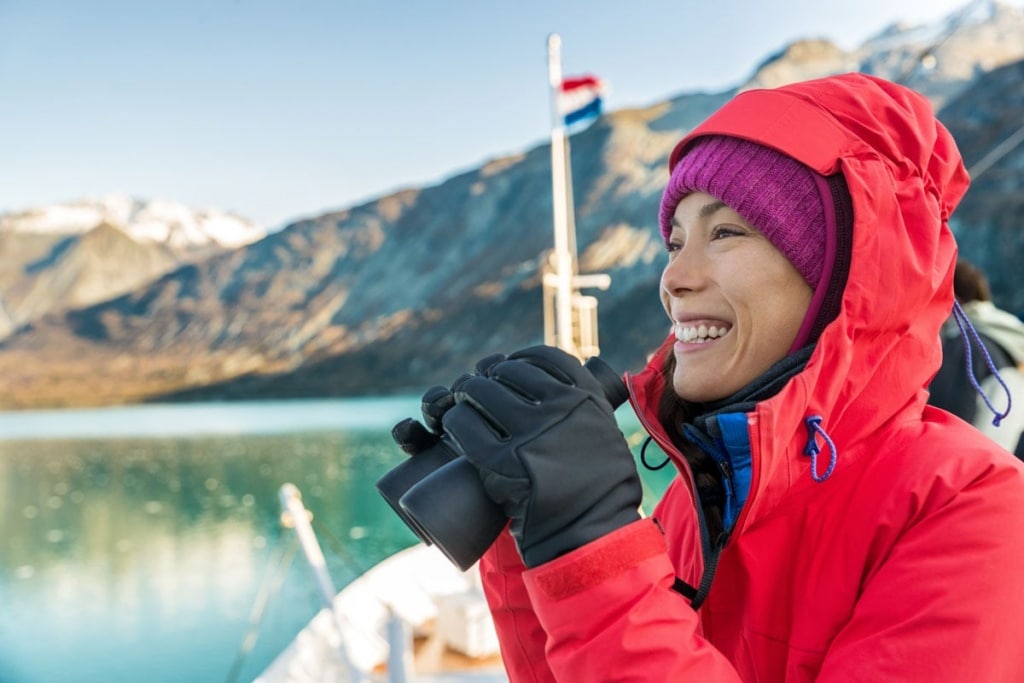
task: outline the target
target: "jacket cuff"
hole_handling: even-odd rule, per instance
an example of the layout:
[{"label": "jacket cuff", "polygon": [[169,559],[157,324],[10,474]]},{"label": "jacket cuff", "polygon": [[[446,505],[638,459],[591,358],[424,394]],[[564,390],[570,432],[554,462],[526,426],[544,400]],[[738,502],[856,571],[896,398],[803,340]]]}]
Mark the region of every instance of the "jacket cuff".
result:
[{"label": "jacket cuff", "polygon": [[642,519],[622,527],[579,548],[524,573],[524,580],[531,594],[542,594],[546,599],[561,600],[613,578],[633,568],[639,563],[655,555],[667,553],[667,547],[662,532],[653,519]]}]

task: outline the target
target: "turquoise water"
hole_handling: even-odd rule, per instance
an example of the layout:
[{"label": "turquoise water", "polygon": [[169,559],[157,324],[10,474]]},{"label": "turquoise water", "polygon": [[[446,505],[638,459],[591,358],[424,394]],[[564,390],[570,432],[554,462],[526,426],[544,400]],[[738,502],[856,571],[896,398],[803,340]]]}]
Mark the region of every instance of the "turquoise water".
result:
[{"label": "turquoise water", "polygon": [[[379,496],[373,484],[404,457],[390,441],[390,425],[418,410],[418,398],[405,398],[133,407],[101,410],[0,413],[0,683],[252,681],[321,607],[313,576],[294,547],[293,532],[281,526],[278,490],[285,483],[294,483],[302,493],[338,589],[367,568],[416,540]],[[639,453],[640,433],[625,408],[619,412],[625,432]],[[665,483],[665,472],[644,475],[649,487],[645,507]],[[250,620],[260,594],[271,596],[261,617]],[[258,634],[249,652],[241,645],[250,629]]]}]

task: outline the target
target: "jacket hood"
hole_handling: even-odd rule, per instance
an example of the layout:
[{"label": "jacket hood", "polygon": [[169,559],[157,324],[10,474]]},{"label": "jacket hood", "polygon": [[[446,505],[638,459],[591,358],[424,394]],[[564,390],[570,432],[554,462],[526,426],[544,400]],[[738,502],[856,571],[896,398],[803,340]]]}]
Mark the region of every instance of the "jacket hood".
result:
[{"label": "jacket hood", "polygon": [[[791,156],[825,176],[843,172],[852,200],[854,221],[851,265],[838,317],[825,328],[805,368],[774,397],[759,404],[749,419],[755,474],[748,506],[766,505],[792,486],[810,485],[809,460],[802,452],[808,438],[804,419],[816,414],[838,450],[838,468],[845,458],[860,457],[857,445],[863,437],[906,410],[920,418],[927,397],[926,388],[941,362],[940,328],[953,307],[952,277],[958,251],[947,221],[968,187],[968,177],[953,138],[937,120],[928,99],[910,89],[865,74],[845,74],[772,89],[749,90],[738,95],[685,137],[670,156],[670,169],[697,138],[707,135],[727,135],[751,140]],[[643,372],[631,379],[635,406],[653,427],[661,388],[658,373],[671,337]]]}]

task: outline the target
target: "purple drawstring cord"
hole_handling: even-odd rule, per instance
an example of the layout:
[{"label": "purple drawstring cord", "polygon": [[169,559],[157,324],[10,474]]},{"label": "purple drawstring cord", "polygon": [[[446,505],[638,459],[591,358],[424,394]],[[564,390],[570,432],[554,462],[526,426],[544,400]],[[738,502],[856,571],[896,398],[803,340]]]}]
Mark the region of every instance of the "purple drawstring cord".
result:
[{"label": "purple drawstring cord", "polygon": [[[976,330],[959,303],[954,301],[953,314],[965,343],[966,357],[966,369],[971,385],[981,397],[994,416],[993,425],[998,427],[1003,419],[1009,414],[1012,404],[1011,392],[995,366],[994,362]],[[835,444],[821,424],[823,419],[820,415],[813,415],[804,419],[809,435],[803,453],[811,458],[810,475],[815,482],[822,483],[831,476],[837,463],[838,454]],[[1004,412],[999,412],[993,405],[982,389],[973,371],[972,352],[972,342],[981,350],[987,366],[1002,387],[1007,397],[1007,406]],[[830,453],[829,463],[823,474],[818,474],[818,457],[821,451],[816,438],[819,433],[829,447]]]},{"label": "purple drawstring cord", "polygon": [[[822,483],[830,477],[836,466],[838,454],[835,444],[821,424],[823,418],[819,415],[806,417],[805,422],[808,432],[808,439],[804,449],[804,455],[811,457],[810,473],[815,482]],[[816,437],[817,433],[821,435],[830,449],[830,461],[824,474],[818,475],[818,456],[821,450],[817,443]]]},{"label": "purple drawstring cord", "polygon": [[[953,315],[965,344],[966,371],[971,385],[983,400],[994,416],[992,423],[997,428],[1003,419],[1009,414],[1012,404],[1012,397],[1009,389],[1001,376],[977,331],[961,307],[958,301],[954,301],[953,310]],[[972,352],[972,342],[977,344],[985,359],[987,366],[1002,387],[1007,397],[1007,407],[1001,414],[993,405],[981,387],[973,371]]]}]

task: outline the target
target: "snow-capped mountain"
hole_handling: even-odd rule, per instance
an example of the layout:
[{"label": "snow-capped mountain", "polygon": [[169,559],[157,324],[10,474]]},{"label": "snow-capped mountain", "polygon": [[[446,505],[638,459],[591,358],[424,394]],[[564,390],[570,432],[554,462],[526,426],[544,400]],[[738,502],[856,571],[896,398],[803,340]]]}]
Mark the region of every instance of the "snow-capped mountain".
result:
[{"label": "snow-capped mountain", "polygon": [[91,305],[136,289],[184,265],[257,242],[267,234],[262,226],[220,210],[194,210],[176,202],[161,200],[142,201],[114,194],[99,198],[56,204],[0,215],[0,340],[16,329],[49,313]]},{"label": "snow-capped mountain", "polygon": [[1024,32],[1024,8],[991,0],[972,0],[936,23],[917,27],[895,25],[862,45],[856,52],[862,71],[879,74],[905,83],[927,94],[939,108],[962,91],[980,75],[1020,59],[1024,51],[1021,36]]},{"label": "snow-capped mountain", "polygon": [[749,79],[739,88],[775,87],[785,83],[847,71],[857,71],[873,74],[908,85],[928,96],[938,109],[962,91],[978,76],[1024,57],[1024,8],[991,0],[973,0],[938,21],[920,25],[893,23],[852,51],[843,50],[827,39],[808,37],[796,40],[758,65]]},{"label": "snow-capped mountain", "polygon": [[161,243],[176,251],[204,250],[210,248],[236,248],[262,239],[266,234],[265,228],[241,217],[216,209],[195,210],[177,202],[156,199],[143,201],[122,195],[113,194],[102,197],[51,205],[0,215],[0,231],[57,235],[78,235],[86,233],[101,225],[106,225],[119,229],[135,241]]},{"label": "snow-capped mountain", "polygon": [[[181,256],[162,243],[142,243],[107,225],[80,235],[46,235],[47,221],[18,214],[33,233],[0,229],[0,373],[6,381],[0,407],[105,404],[152,398],[204,399],[362,395],[407,391],[451,380],[480,349],[502,350],[539,343],[543,328],[539,270],[551,246],[550,149],[543,145],[454,175],[435,186],[409,189],[342,210],[298,221],[254,244],[172,266]],[[581,272],[608,272],[614,285],[600,294],[603,357],[622,370],[640,368],[664,337],[663,312],[656,296],[663,248],[657,237],[654,211],[667,175],[666,158],[678,139],[741,88],[773,85],[844,71],[861,71],[904,82],[927,95],[954,136],[969,167],[1015,136],[1024,118],[1024,10],[994,2],[972,2],[942,21],[926,27],[890,26],[858,48],[848,51],[825,39],[800,37],[753,67],[750,77],[719,92],[684,93],[646,108],[610,112],[572,138],[573,190]],[[1010,149],[970,190],[956,213],[962,254],[989,273],[995,299],[1010,310],[1024,311],[1018,266],[1024,243],[1019,219],[1024,213],[1024,147]],[[103,300],[99,294],[117,290],[124,294]]]}]

